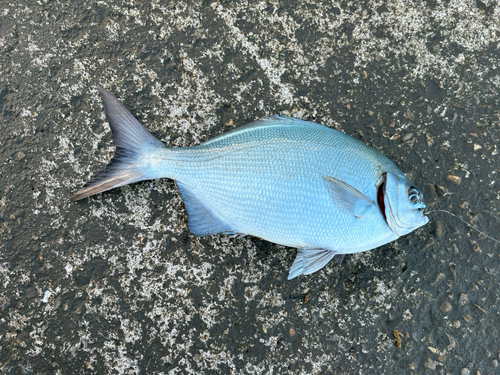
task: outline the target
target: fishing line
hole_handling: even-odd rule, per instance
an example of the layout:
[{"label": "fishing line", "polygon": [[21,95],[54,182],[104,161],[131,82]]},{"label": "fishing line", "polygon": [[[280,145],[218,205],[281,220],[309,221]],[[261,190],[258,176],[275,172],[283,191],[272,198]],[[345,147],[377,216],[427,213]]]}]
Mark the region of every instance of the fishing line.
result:
[{"label": "fishing line", "polygon": [[495,242],[500,243],[500,241],[490,236],[483,232],[464,220],[460,217],[446,210],[438,209],[436,210],[428,211],[427,214],[435,212],[442,212],[447,213],[461,221],[468,226],[486,237],[494,241]]}]

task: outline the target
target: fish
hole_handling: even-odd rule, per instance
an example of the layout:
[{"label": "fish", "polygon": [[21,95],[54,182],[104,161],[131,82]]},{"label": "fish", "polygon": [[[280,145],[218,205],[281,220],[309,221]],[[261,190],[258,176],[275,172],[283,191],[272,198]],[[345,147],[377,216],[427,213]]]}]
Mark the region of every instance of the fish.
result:
[{"label": "fish", "polygon": [[128,184],[144,180],[167,178],[174,179],[188,215],[187,227],[194,236],[224,234],[234,237],[255,236],[268,241],[297,249],[297,254],[288,275],[289,280],[301,275],[309,275],[321,269],[334,258],[339,264],[346,254],[368,251],[393,241],[428,223],[423,194],[393,162],[376,150],[351,136],[318,123],[276,115],[260,119],[217,136],[201,144],[189,147],[169,148],[155,137],[106,89],[98,87],[116,148],[115,154],[106,167],[82,187],[70,200],[75,201]]}]

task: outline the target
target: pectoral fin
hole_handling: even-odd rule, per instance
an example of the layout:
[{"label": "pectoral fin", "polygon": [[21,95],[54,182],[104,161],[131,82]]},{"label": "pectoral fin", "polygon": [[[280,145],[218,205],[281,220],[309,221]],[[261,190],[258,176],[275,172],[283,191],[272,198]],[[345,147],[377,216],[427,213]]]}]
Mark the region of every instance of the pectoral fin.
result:
[{"label": "pectoral fin", "polygon": [[328,176],[323,176],[323,181],[332,200],[336,207],[347,213],[351,214],[360,219],[368,212],[368,210],[375,206],[375,203],[372,201],[365,195],[352,186],[338,179]]},{"label": "pectoral fin", "polygon": [[315,272],[319,270],[325,266],[331,259],[335,257],[337,253],[332,250],[321,249],[307,248],[299,248],[294,262],[291,268],[288,276],[288,280],[296,277],[302,274],[307,275]]}]

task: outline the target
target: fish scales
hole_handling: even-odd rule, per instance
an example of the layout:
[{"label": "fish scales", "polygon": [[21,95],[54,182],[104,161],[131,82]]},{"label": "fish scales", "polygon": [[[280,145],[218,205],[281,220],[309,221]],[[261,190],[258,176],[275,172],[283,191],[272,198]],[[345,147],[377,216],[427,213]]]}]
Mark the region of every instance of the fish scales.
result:
[{"label": "fish scales", "polygon": [[[239,140],[233,141],[234,136],[225,137],[218,142],[211,142],[207,145],[172,151],[181,157],[174,170],[170,170],[170,163],[158,163],[158,173],[165,177],[180,181],[198,192],[199,198],[208,204],[217,215],[233,225],[236,231],[255,235],[270,241],[294,247],[309,245],[334,248],[339,252],[361,250],[370,245],[373,230],[392,233],[387,226],[359,225],[351,229],[352,223],[356,218],[339,211],[328,195],[321,177],[326,174],[343,180],[375,200],[378,169],[392,169],[394,164],[380,154],[360,152],[365,149],[373,150],[355,139],[329,128],[312,126],[296,120],[276,119],[247,130],[245,142]],[[371,160],[375,161],[372,168],[360,168]],[[357,248],[353,247],[353,238],[359,238]],[[331,163],[340,158],[347,163]],[[161,150],[168,155],[172,150]]]},{"label": "fish scales", "polygon": [[396,239],[429,221],[423,214],[425,205],[421,194],[393,162],[369,146],[345,134],[316,123],[276,116],[254,122],[214,138],[198,146],[179,148],[168,148],[158,141],[107,91],[100,89],[117,148],[117,154],[108,167],[77,194],[76,199],[138,180],[163,177],[175,180],[188,212],[188,228],[196,235],[223,233],[235,235],[254,235],[269,241],[300,249],[288,278],[311,273],[322,267],[336,255],[369,250]]}]

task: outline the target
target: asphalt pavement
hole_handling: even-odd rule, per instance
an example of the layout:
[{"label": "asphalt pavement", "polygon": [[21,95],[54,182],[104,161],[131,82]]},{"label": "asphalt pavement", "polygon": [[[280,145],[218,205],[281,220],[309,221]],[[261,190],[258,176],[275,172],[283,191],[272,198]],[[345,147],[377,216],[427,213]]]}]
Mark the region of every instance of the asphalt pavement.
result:
[{"label": "asphalt pavement", "polygon": [[103,168],[115,152],[97,88],[98,84],[113,92],[154,135],[171,147],[192,146],[261,117],[278,114],[319,122],[360,139],[389,157],[422,189],[430,209],[446,209],[500,240],[499,148],[500,134],[500,4],[496,1],[265,1],[53,0],[0,2],[0,369],[6,374],[500,374],[499,299],[500,246],[447,214],[430,213],[430,224],[388,245],[362,254],[348,255],[340,266],[333,262],[315,274],[286,280],[297,251],[252,237],[232,239],[222,235],[195,238],[186,230],[187,215],[173,180],[145,181],[77,202],[69,199],[84,183]]}]

